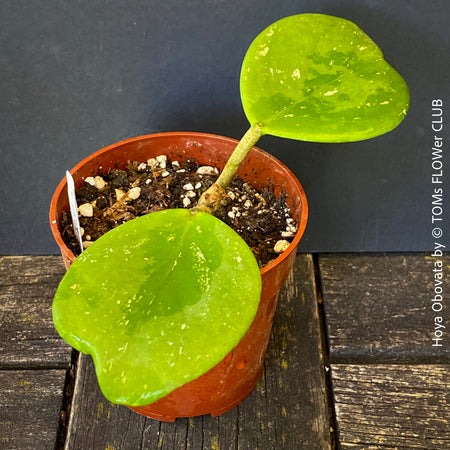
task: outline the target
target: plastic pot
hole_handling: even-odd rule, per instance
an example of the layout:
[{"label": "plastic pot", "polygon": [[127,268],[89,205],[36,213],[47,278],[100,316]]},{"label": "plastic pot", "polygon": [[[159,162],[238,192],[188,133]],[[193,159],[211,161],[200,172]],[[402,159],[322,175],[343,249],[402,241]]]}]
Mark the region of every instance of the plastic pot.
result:
[{"label": "plastic pot", "polygon": [[[306,226],[308,209],[305,193],[301,185],[293,173],[278,160],[266,152],[254,147],[239,168],[238,175],[257,188],[264,188],[269,182],[273,187],[276,195],[287,193],[287,202],[298,225],[297,234],[288,248],[273,261],[261,269],[262,281],[262,291],[261,300],[257,314],[251,326],[238,345],[219,363],[200,377],[180,387],[152,404],[141,407],[130,407],[135,411],[145,416],[164,421],[173,421],[179,417],[189,417],[207,414],[217,416],[233,408],[245,399],[254,388],[263,368],[263,362],[268,342],[279,291],[292,269],[295,260],[297,247]],[[187,132],[172,132],[155,134],[133,138],[114,144],[96,152],[79,163],[71,171],[77,188],[83,184],[86,177],[94,175],[100,170],[105,171],[114,168],[125,168],[129,161],[145,161],[149,158],[164,154],[173,160],[183,161],[187,159],[196,159],[201,165],[212,165],[222,169],[238,142],[234,139],[210,134]],[[50,214],[50,222],[53,235],[60,248],[66,268],[74,261],[75,256],[63,241],[58,228],[58,224],[63,211],[69,211],[66,182],[64,178],[57,188],[51,201]]]}]

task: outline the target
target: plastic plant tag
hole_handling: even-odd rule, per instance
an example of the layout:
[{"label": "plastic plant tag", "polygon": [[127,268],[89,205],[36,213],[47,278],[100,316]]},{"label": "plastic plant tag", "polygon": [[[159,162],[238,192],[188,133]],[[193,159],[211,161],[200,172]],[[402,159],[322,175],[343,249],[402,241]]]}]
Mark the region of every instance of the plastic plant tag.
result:
[{"label": "plastic plant tag", "polygon": [[383,134],[395,128],[406,115],[409,104],[409,90],[403,79],[384,59],[381,50],[363,31],[350,21],[322,14],[301,14],[282,19],[268,27],[252,43],[244,59],[241,74],[241,98],[246,115],[252,125],[261,124],[262,133],[313,142],[344,142],[362,140]]},{"label": "plastic plant tag", "polygon": [[75,191],[74,181],[72,176],[69,171],[66,171],[66,177],[70,210],[74,230],[74,234],[80,246],[81,252],[83,252],[83,246],[79,221],[78,216],[78,210],[76,198]]},{"label": "plastic plant tag", "polygon": [[58,288],[53,305],[54,324],[61,335],[74,348],[93,356],[100,386],[105,396],[113,402],[134,406],[146,405],[164,396],[173,390],[203,374],[219,362],[236,346],[251,324],[258,308],[261,292],[261,275],[254,255],[242,239],[230,228],[214,216],[201,212],[194,214],[190,210],[177,209],[155,212],[128,222],[105,234],[79,256],[70,268]]}]

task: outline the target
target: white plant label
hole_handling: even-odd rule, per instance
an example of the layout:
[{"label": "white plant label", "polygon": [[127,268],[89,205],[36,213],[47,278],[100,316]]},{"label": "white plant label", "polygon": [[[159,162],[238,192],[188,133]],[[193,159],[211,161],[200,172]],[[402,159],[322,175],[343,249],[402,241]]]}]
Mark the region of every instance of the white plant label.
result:
[{"label": "white plant label", "polygon": [[74,181],[72,176],[69,171],[66,171],[66,177],[68,189],[68,194],[70,209],[74,230],[75,235],[78,241],[80,246],[81,252],[83,251],[83,245],[81,235],[81,231],[78,216],[78,208],[76,199]]}]

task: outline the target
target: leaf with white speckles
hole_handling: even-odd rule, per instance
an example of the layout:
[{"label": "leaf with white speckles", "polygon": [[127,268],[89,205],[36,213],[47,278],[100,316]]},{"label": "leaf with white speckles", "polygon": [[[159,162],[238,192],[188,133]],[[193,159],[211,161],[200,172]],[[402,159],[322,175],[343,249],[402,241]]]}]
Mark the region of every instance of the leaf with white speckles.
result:
[{"label": "leaf with white speckles", "polygon": [[255,257],[244,241],[230,228],[214,216],[201,212],[194,214],[184,209],[159,211],[130,221],[105,234],[79,256],[70,268],[58,288],[53,305],[54,322],[59,333],[73,347],[93,356],[100,386],[108,400],[134,406],[146,405],[206,372],[220,361],[236,346],[251,324],[259,304],[261,289],[261,276]]},{"label": "leaf with white speckles", "polygon": [[367,139],[388,132],[397,126],[406,115],[409,104],[409,90],[404,80],[384,59],[381,50],[363,31],[350,21],[322,14],[303,14],[285,18],[271,25],[258,36],[251,45],[244,59],[241,74],[241,96],[245,112],[252,125],[260,122],[263,126],[263,134],[272,134],[277,136],[316,142],[343,142]]}]

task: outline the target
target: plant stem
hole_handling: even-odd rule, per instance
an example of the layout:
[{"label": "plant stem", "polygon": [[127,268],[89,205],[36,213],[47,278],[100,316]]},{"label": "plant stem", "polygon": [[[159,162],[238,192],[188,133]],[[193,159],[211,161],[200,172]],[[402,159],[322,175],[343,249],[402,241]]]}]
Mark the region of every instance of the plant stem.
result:
[{"label": "plant stem", "polygon": [[262,135],[263,125],[258,123],[249,128],[236,147],[227,162],[216,182],[207,190],[202,194],[196,207],[191,209],[193,212],[202,211],[214,214],[218,207],[222,198],[226,193],[226,189],[234,177],[240,165],[251,149],[256,143]]},{"label": "plant stem", "polygon": [[234,177],[240,165],[251,149],[256,143],[262,135],[262,125],[258,123],[250,127],[240,141],[233,152],[215,183],[221,187],[226,189]]}]

